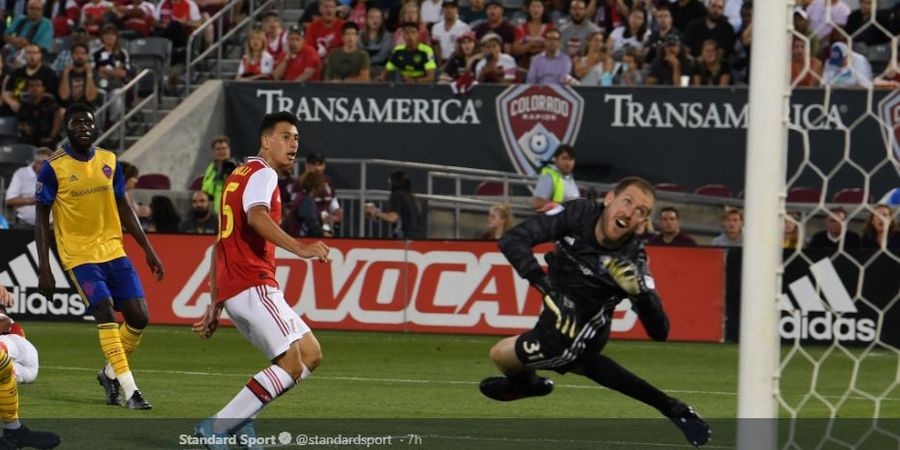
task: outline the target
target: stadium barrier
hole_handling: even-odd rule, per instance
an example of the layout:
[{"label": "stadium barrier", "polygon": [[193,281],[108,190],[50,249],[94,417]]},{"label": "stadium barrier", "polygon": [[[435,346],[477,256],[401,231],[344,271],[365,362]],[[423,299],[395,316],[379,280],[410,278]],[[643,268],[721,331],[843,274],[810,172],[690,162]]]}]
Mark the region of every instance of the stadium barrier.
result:
[{"label": "stadium barrier", "polygon": [[[314,329],[370,330],[475,334],[514,334],[532,327],[542,307],[540,296],[516,275],[493,241],[410,241],[329,239],[333,261],[329,264],[315,263],[299,259],[281,250],[276,253],[277,277],[287,300]],[[720,248],[654,248],[648,248],[652,270],[672,324],[670,340],[720,342],[724,339],[725,255]],[[191,324],[201,316],[209,302],[207,283],[212,236],[155,234],[150,237],[166,269],[165,280],[156,282],[145,264],[142,251],[129,236],[125,245],[143,282],[152,324]],[[32,233],[9,231],[0,236],[0,284],[11,286],[17,300],[10,313],[23,320],[88,320],[83,302],[54,259],[57,289],[50,303],[37,293],[37,267],[36,248]],[[621,302],[614,315],[613,337],[623,339],[648,339],[628,301]],[[549,245],[537,249],[545,252]]]}]

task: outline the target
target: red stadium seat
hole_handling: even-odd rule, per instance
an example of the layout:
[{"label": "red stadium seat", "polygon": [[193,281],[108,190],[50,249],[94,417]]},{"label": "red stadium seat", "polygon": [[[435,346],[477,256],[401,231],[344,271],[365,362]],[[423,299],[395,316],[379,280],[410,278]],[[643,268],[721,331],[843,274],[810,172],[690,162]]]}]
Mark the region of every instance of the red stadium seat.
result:
[{"label": "red stadium seat", "polygon": [[789,190],[786,201],[796,203],[818,203],[821,196],[821,192],[818,188],[804,187],[796,187]]},{"label": "red stadium seat", "polygon": [[700,187],[695,190],[694,194],[698,195],[718,197],[731,198],[732,194],[731,190],[727,186],[719,184],[708,184]]},{"label": "red stadium seat", "polygon": [[167,190],[171,188],[171,183],[169,177],[163,174],[146,174],[140,176],[135,187],[138,189]]},{"label": "red stadium seat", "polygon": [[[867,202],[865,198],[863,189],[857,188],[847,188],[839,191],[833,196],[832,201],[834,203],[838,203],[857,204]],[[868,201],[871,202],[871,195]]]},{"label": "red stadium seat", "polygon": [[687,191],[682,185],[674,183],[659,183],[654,186],[657,191],[678,192],[682,193]]},{"label": "red stadium seat", "polygon": [[203,176],[199,176],[193,180],[188,188],[192,191],[198,191],[202,189],[203,178],[205,178]]},{"label": "red stadium seat", "polygon": [[484,181],[477,186],[475,191],[475,195],[486,196],[501,196],[505,195],[503,183],[495,181]]}]

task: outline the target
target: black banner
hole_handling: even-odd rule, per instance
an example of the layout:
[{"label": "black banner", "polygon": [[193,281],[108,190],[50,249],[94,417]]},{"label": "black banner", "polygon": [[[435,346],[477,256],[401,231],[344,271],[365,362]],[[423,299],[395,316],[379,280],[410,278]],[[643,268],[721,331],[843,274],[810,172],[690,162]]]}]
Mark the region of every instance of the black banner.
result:
[{"label": "black banner", "polygon": [[[801,254],[786,250],[782,294],[779,300],[780,318],[778,326],[783,343],[828,344],[835,342],[845,345],[869,345],[877,341],[896,347],[900,345],[900,308],[897,301],[900,290],[900,263],[885,252],[870,250],[852,250],[836,254],[827,250],[804,250]],[[740,328],[741,250],[729,250],[726,264],[726,341],[738,341]]]},{"label": "black banner", "polygon": [[[655,182],[675,182],[692,189],[707,183],[726,184],[736,193],[744,187],[745,133],[748,118],[747,91],[743,88],[578,88],[522,85],[509,86],[479,85],[469,95],[455,96],[447,85],[420,86],[260,83],[228,82],[226,126],[238,155],[253,155],[258,147],[257,124],[262,114],[280,109],[295,113],[301,121],[301,153],[319,151],[333,158],[379,158],[453,165],[533,174],[560,142],[575,143],[578,152],[577,179],[611,182],[625,175],[641,175]],[[794,90],[790,115],[793,125],[808,131],[808,149],[802,132],[790,131],[789,175],[801,171],[792,185],[822,187],[822,178],[815,170],[828,174],[828,197],[843,187],[861,187],[866,176],[870,177],[871,192],[877,197],[898,184],[897,168],[885,163],[891,150],[880,119],[891,125],[900,96],[886,91],[874,91],[870,111],[867,92],[856,90]],[[845,152],[857,166],[846,164]]]}]

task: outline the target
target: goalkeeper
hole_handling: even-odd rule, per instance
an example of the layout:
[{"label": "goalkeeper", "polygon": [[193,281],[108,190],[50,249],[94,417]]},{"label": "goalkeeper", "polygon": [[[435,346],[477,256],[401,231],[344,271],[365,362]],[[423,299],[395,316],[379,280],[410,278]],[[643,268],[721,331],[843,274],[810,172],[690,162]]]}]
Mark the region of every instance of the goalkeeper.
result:
[{"label": "goalkeeper", "polygon": [[[486,378],[480,385],[481,392],[489,398],[504,401],[549,394],[553,388],[553,381],[536,375],[535,369],[551,369],[561,373],[571,372],[585,376],[602,385],[654,407],[676,424],[691,444],[699,446],[709,441],[710,427],[690,406],[664,393],[601,353],[609,337],[613,312],[617,304],[626,297],[630,298],[645,329],[652,339],[662,341],[668,337],[669,323],[649,272],[642,242],[634,236],[636,229],[650,217],[655,198],[654,188],[644,179],[630,177],[620,181],[613,192],[607,193],[602,204],[589,200],[573,200],[544,214],[531,217],[503,235],[499,243],[500,249],[522,277],[543,294],[544,308],[534,329],[520,335],[503,339],[491,349],[490,357],[505,376]],[[532,247],[543,242],[556,242],[555,250],[545,256],[549,272],[544,273],[532,251]]]}]

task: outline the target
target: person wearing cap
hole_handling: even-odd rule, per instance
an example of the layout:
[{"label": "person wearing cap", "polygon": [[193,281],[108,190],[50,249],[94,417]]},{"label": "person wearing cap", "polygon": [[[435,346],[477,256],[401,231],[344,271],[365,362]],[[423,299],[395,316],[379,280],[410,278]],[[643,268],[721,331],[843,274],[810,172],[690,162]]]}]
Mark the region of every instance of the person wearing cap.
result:
[{"label": "person wearing cap", "polygon": [[508,54],[512,53],[512,45],[515,40],[516,34],[516,30],[514,26],[504,19],[504,8],[502,4],[499,0],[489,0],[487,3],[487,20],[474,27],[477,39],[483,39],[487,34],[491,33],[495,34],[501,39],[502,49],[503,53]]},{"label": "person wearing cap", "polygon": [[455,50],[445,62],[440,75],[441,81],[446,82],[459,80],[461,76],[466,75],[470,83],[473,79],[474,75],[474,67],[476,62],[483,56],[478,50],[475,38],[475,33],[470,31],[459,36],[457,40]]},{"label": "person wearing cap", "polygon": [[552,29],[545,34],[545,51],[532,59],[528,72],[526,80],[527,84],[544,84],[548,85],[559,84],[567,84],[572,68],[572,62],[571,58],[560,51],[560,31]]},{"label": "person wearing cap", "polygon": [[427,45],[418,41],[419,37],[419,24],[415,22],[405,22],[402,28],[405,38],[405,44],[398,45],[394,48],[382,75],[382,81],[387,81],[399,76],[400,81],[407,83],[431,83],[435,81],[435,72],[437,67],[432,49]]},{"label": "person wearing cap", "polygon": [[28,0],[25,14],[17,16],[6,28],[3,38],[5,44],[9,46],[9,57],[8,62],[13,62],[18,53],[29,44],[35,44],[45,50],[49,50],[53,39],[53,25],[51,21],[43,16],[43,0]]},{"label": "person wearing cap", "polygon": [[[339,200],[337,199],[335,183],[331,177],[325,174],[326,166],[326,160],[324,155],[319,152],[312,152],[307,156],[304,171],[297,182],[297,186],[300,185],[305,175],[313,173],[322,177],[323,181],[317,190],[310,193],[317,207],[318,215],[321,219],[326,232],[330,232],[334,231],[335,225],[340,223],[342,219],[343,213]],[[294,192],[299,191],[299,188],[295,187]]]},{"label": "person wearing cap", "polygon": [[653,85],[687,86],[689,82],[682,82],[682,77],[686,77],[687,81],[693,73],[693,60],[685,52],[679,36],[674,33],[670,33],[664,40],[664,49],[660,51],[657,59],[653,62],[649,73],[646,80],[646,84]]},{"label": "person wearing cap", "polygon": [[337,4],[336,0],[319,0],[318,4],[318,8],[320,15],[307,25],[306,39],[306,43],[310,46],[315,49],[320,59],[324,59],[330,50],[343,47],[342,35],[344,22],[341,18],[337,17]]},{"label": "person wearing cap", "polygon": [[655,22],[657,26],[656,30],[651,31],[650,35],[646,41],[644,48],[643,61],[654,61],[659,51],[663,49],[664,45],[664,39],[671,33],[678,34],[682,41],[683,37],[680,31],[673,27],[673,19],[670,6],[664,3],[656,7],[654,14]]},{"label": "person wearing cap", "polygon": [[9,187],[6,193],[6,204],[14,208],[15,212],[15,222],[12,228],[32,230],[35,224],[35,206],[36,202],[35,195],[37,174],[42,164],[52,153],[48,147],[39,147],[34,152],[33,161],[29,164],[16,170],[11,179]]},{"label": "person wearing cap", "polygon": [[794,34],[804,36],[809,41],[810,51],[812,55],[820,55],[821,49],[821,41],[819,38],[809,25],[810,23],[809,16],[804,8],[800,6],[794,6],[792,17],[793,15]]},{"label": "person wearing cap", "polygon": [[478,62],[475,67],[475,76],[478,82],[483,83],[499,83],[506,84],[515,82],[517,73],[517,66],[515,60],[511,55],[501,52],[502,39],[499,35],[492,33],[488,33],[481,39],[481,43],[483,51],[483,56]]},{"label": "person wearing cap", "polygon": [[459,19],[459,9],[457,0],[444,0],[443,5],[443,20],[434,24],[431,29],[431,34],[438,63],[442,65],[450,58],[454,51],[458,38],[462,35],[471,31],[470,26]]},{"label": "person wearing cap", "polygon": [[299,25],[294,25],[289,28],[287,52],[283,53],[281,57],[276,63],[273,73],[273,79],[282,81],[304,82],[308,80],[318,80],[319,72],[321,61],[317,51],[310,45],[304,41],[302,29]]},{"label": "person wearing cap", "polygon": [[585,2],[582,0],[573,0],[570,4],[569,10],[570,22],[560,29],[561,35],[561,43],[564,52],[573,58],[583,54],[586,46],[588,36],[593,33],[601,31],[597,25],[587,19]]},{"label": "person wearing cap", "polygon": [[837,42],[831,45],[829,58],[823,71],[822,86],[845,87],[856,87],[871,88],[873,83],[873,72],[870,64],[862,54],[855,52],[844,42]]}]

